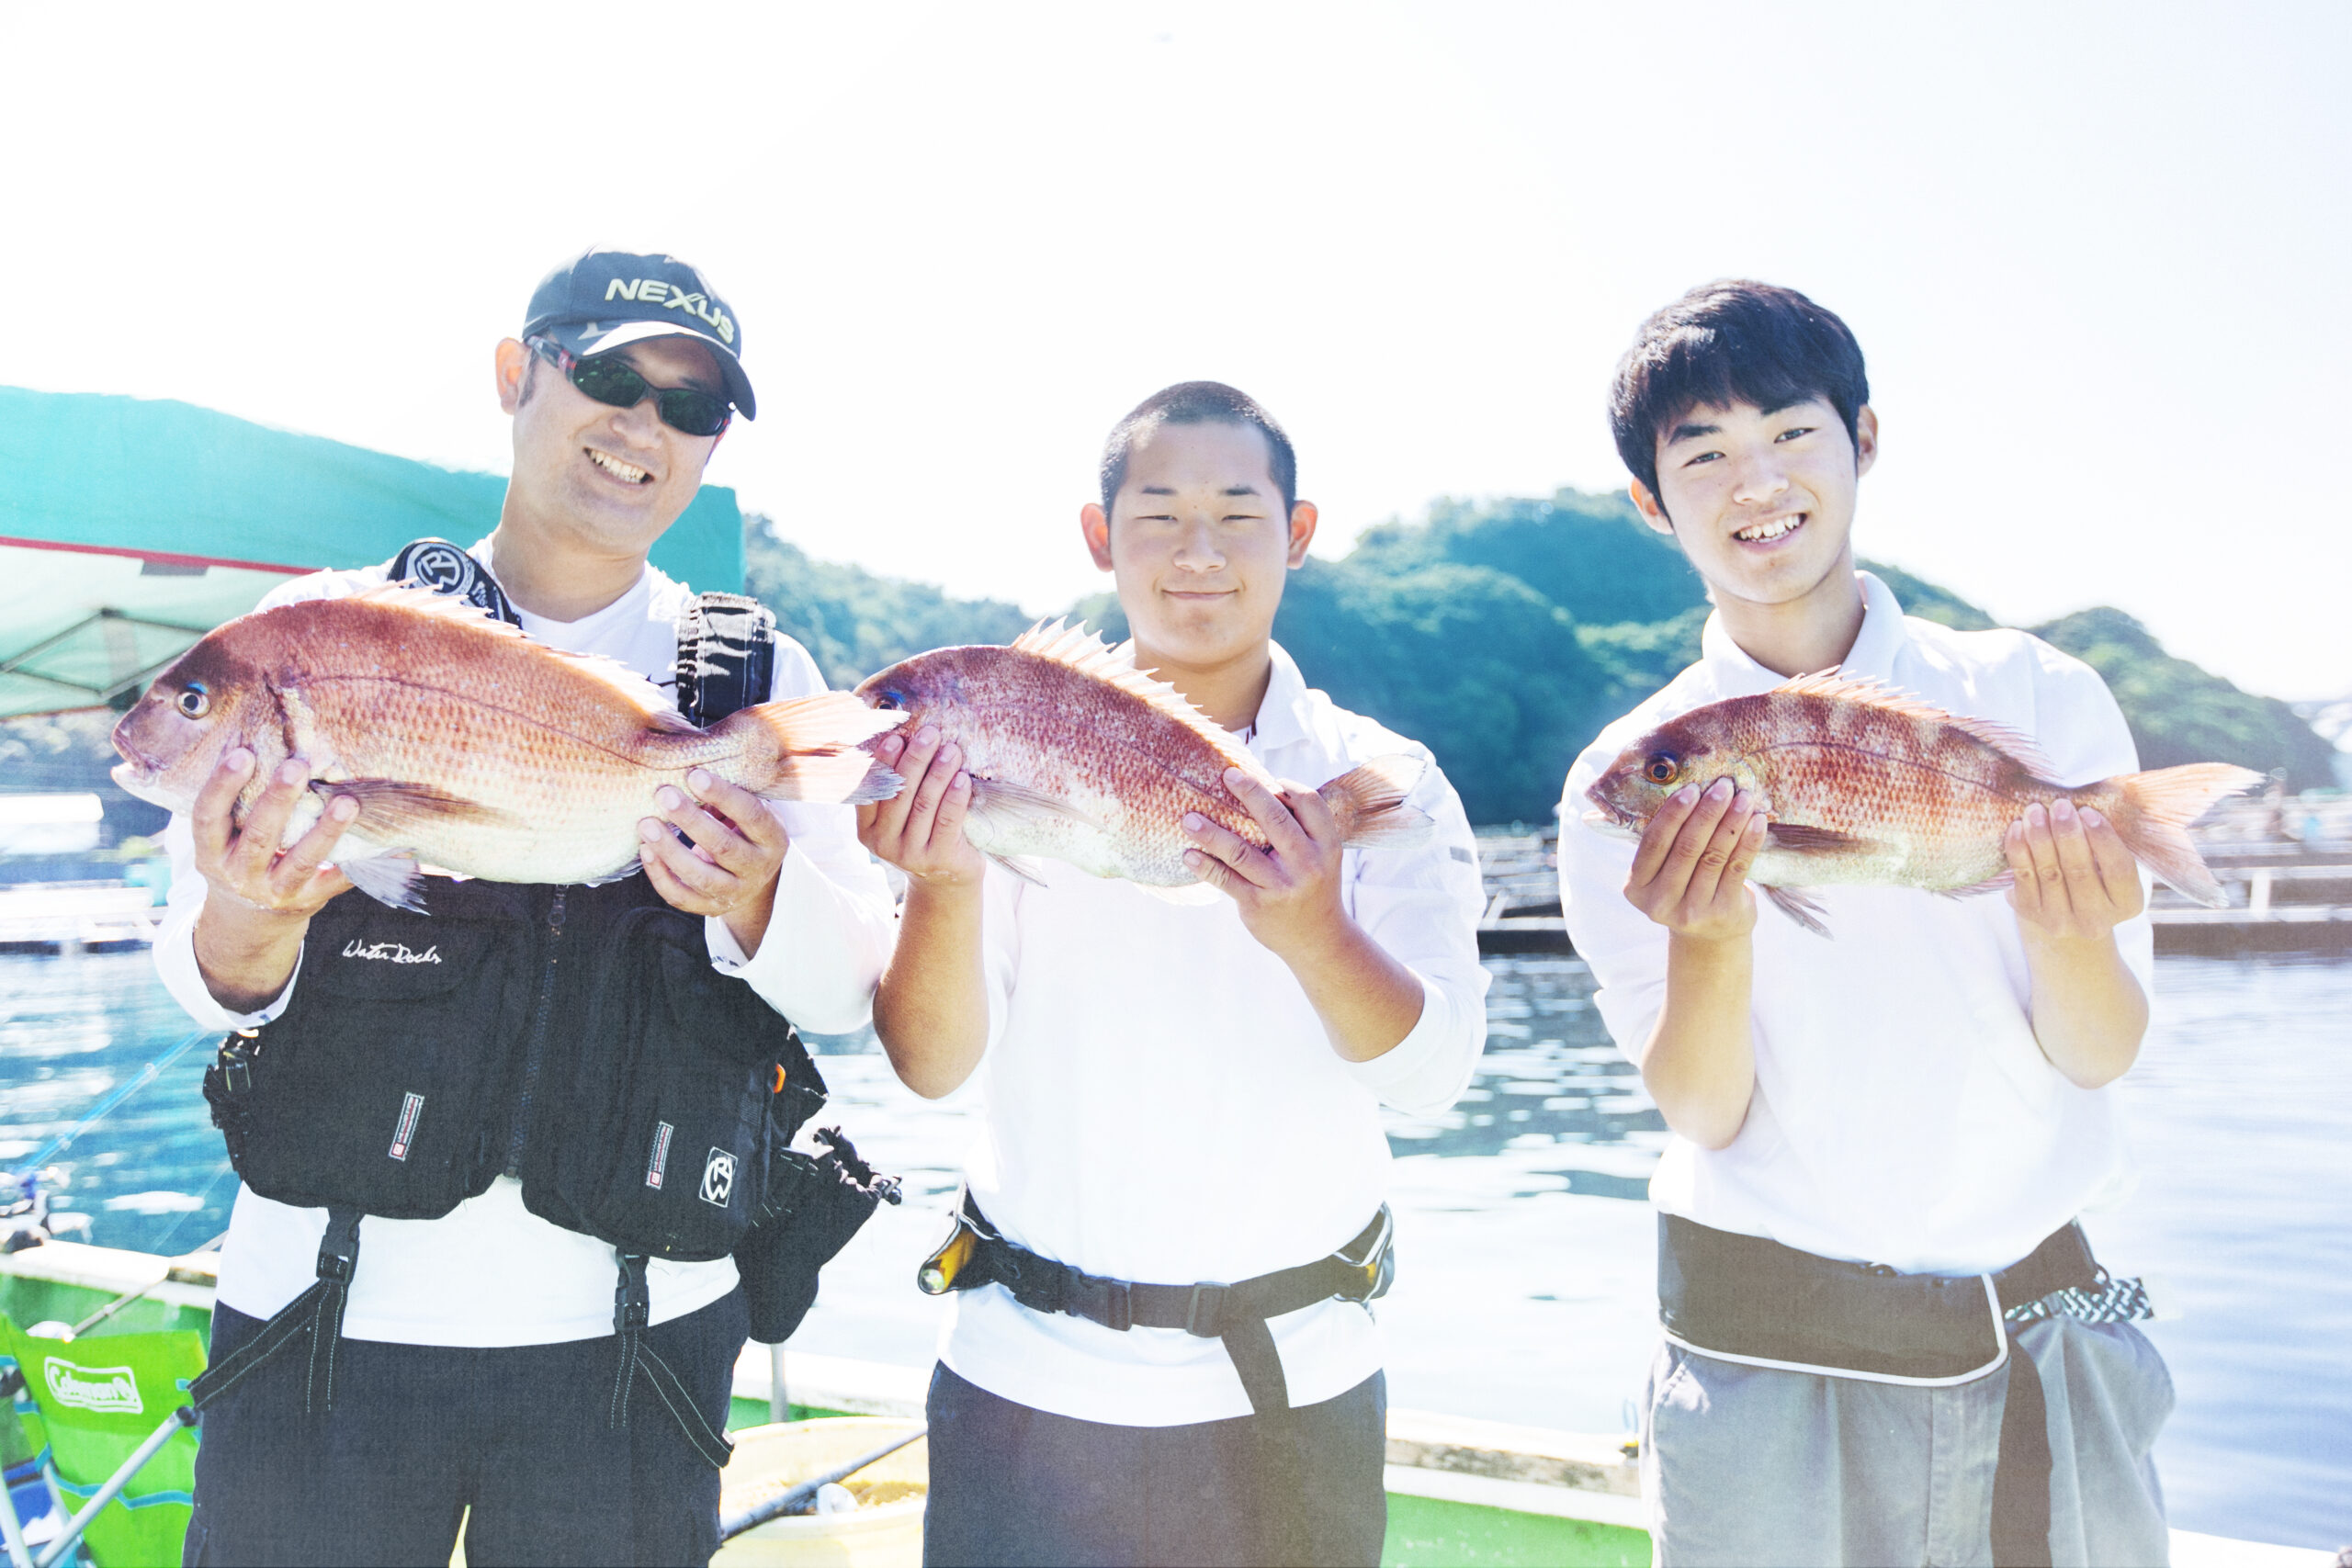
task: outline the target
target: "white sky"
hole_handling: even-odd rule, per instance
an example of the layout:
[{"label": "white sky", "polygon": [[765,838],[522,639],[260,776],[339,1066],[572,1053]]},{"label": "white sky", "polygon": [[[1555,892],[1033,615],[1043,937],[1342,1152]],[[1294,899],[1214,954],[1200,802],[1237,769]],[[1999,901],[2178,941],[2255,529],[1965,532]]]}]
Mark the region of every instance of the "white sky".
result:
[{"label": "white sky", "polygon": [[1609,373],[1641,316],[1699,280],[1746,274],[1797,286],[1847,317],[1868,353],[1885,451],[1863,490],[1859,545],[2022,622],[2106,601],[2132,611],[2177,650],[2258,690],[2295,698],[2352,692],[2352,525],[2343,417],[2352,210],[2352,6],[2316,5],[1340,5],[207,7],[10,9],[0,293],[14,301],[0,383],[181,398],[265,422],[467,468],[507,466],[489,356],[548,266],[590,242],[677,252],[707,270],[741,321],[763,417],[731,432],[709,471],[814,553],[1049,610],[1098,585],[1072,526],[1107,426],[1159,385],[1209,376],[1253,391],[1290,426],[1333,555],[1359,530],[1430,499],[1623,485],[1600,409]]}]

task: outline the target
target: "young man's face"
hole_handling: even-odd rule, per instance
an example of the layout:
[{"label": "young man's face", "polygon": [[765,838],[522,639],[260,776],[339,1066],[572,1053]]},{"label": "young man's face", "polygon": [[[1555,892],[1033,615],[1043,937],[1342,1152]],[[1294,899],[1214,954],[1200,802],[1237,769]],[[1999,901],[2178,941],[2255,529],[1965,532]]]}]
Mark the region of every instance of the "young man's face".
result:
[{"label": "young man's face", "polygon": [[[642,553],[691,502],[718,437],[688,436],[660,421],[651,396],[625,410],[589,399],[567,377],[520,343],[508,340],[499,346],[501,403],[512,416],[514,459],[512,484],[522,488],[534,510],[554,514],[613,550]],[[642,340],[615,351],[656,389],[689,387],[726,398],[727,386],[709,350],[689,339],[673,336]],[[523,398],[524,377],[529,377],[530,396]]]},{"label": "young man's face", "polygon": [[1859,411],[1855,437],[1849,438],[1842,418],[1826,400],[1810,399],[1770,412],[1748,403],[1695,407],[1670,423],[1657,439],[1658,490],[1654,496],[1638,479],[1631,486],[1634,502],[1651,526],[1672,535],[1715,593],[1759,605],[1782,605],[1800,600],[1853,570],[1849,540],[1859,478],[1875,460],[1876,416],[1867,406]]},{"label": "young man's face", "polygon": [[1192,668],[1207,668],[1254,656],[1269,637],[1288,571],[1304,561],[1317,517],[1312,502],[1297,502],[1285,517],[1264,434],[1250,424],[1214,422],[1161,425],[1133,446],[1124,482],[1108,514],[1092,503],[1081,510],[1081,525],[1096,565],[1112,572],[1134,637],[1156,657]]}]

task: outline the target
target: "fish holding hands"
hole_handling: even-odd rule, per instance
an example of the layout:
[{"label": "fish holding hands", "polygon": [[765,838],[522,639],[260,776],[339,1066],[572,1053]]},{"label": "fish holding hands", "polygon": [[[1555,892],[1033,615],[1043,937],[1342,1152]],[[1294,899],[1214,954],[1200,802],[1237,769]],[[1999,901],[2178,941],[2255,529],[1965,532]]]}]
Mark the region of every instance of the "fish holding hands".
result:
[{"label": "fish holding hands", "polygon": [[2225,763],[2189,764],[2073,785],[2058,784],[2031,741],[1997,724],[1948,713],[1886,687],[1831,671],[1795,678],[1768,693],[1703,705],[1661,725],[1625,749],[1586,793],[1594,807],[1585,820],[1604,829],[1638,833],[1676,792],[1726,778],[1758,800],[1770,819],[1747,879],[1787,916],[1815,934],[1829,936],[1820,904],[1799,890],[1841,885],[1913,887],[1955,897],[2005,888],[2013,882],[2004,838],[2032,807],[2088,808],[2105,818],[2125,849],[2157,876],[2198,903],[2218,908],[2227,901],[2186,829],[2217,800],[2261,783],[2264,775]]},{"label": "fish holding hands", "polygon": [[858,748],[896,723],[842,691],[747,707],[704,730],[686,723],[643,677],[613,660],[560,651],[457,599],[419,588],[389,585],[347,597],[295,603],[242,616],[212,631],[160,676],[115,728],[116,781],[135,796],[186,813],[228,752],[243,746],[255,761],[232,812],[240,823],[253,811],[282,761],[299,760],[312,774],[309,796],[288,820],[280,842],[290,847],[338,797],[357,806],[332,854],[356,886],[392,907],[421,909],[420,863],[496,882],[569,884],[611,881],[637,869],[639,825],[663,784],[683,788],[696,769],[768,799],[854,804],[889,796],[901,781]]}]

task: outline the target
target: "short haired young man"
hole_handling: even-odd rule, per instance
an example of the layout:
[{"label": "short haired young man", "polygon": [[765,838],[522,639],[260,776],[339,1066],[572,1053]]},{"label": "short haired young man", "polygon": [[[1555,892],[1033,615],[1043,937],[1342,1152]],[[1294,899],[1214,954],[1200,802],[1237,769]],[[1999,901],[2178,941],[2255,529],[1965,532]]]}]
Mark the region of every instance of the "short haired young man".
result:
[{"label": "short haired young man", "polygon": [[2017,630],[1961,633],[1904,615],[1884,583],[1855,569],[1849,530],[1879,438],[1858,344],[1838,318],[1787,288],[1728,281],[1698,288],[1647,320],[1616,373],[1611,416],[1640,515],[1682,547],[1713,600],[1698,663],[1601,734],[1567,775],[1559,869],[1569,932],[1600,983],[1598,1006],[1675,1134],[1650,1187],[1660,1213],[1662,1346],[1651,1379],[1642,1461],[1659,1563],[2160,1563],[2169,1546],[2149,1449],[2172,1400],[2168,1374],[2072,1224],[2077,1211],[2117,1190],[2127,1166],[2109,1083],[2132,1066],[2146,1022],[2153,945],[2139,871],[2098,814],[2034,807],[2008,833],[2015,894],[1952,900],[1893,887],[1818,890],[1834,942],[1758,907],[1743,879],[1770,832],[1769,806],[1720,780],[1674,795],[1633,846],[1587,826],[1585,791],[1628,744],[1679,712],[1832,667],[2009,727],[2038,743],[2067,782],[2133,771],[2134,749],[2116,704],[2091,669]]},{"label": "short haired young man", "polygon": [[1481,896],[1473,840],[1457,797],[1432,763],[1409,796],[1437,831],[1411,849],[1345,850],[1315,787],[1376,755],[1416,747],[1314,691],[1270,633],[1287,574],[1306,558],[1317,509],[1295,497],[1292,444],[1258,403],[1217,383],[1182,383],[1149,398],[1114,430],[1080,529],[1098,568],[1114,573],[1137,665],[1170,682],[1287,783],[1276,799],[1232,770],[1227,782],[1273,841],[1267,853],[1194,817],[1189,861],[1230,898],[1186,908],[1049,861],[1034,886],[983,861],[960,833],[970,784],[934,729],[884,742],[909,790],[860,815],[864,841],[910,875],[898,950],[876,996],[876,1027],[902,1080],[933,1098],[982,1073],[987,1110],[967,1174],[977,1219],[1001,1239],[978,1255],[993,1280],[957,1296],[932,1386],[926,1561],[939,1564],[1375,1563],[1385,1537],[1385,1382],[1377,1328],[1362,1304],[1382,1247],[1386,1155],[1378,1102],[1433,1112],[1458,1095],[1483,1044],[1485,986],[1474,933]]},{"label": "short haired young man", "polygon": [[[344,1246],[348,1276],[339,1340],[331,1323],[305,1330],[330,1355],[295,1349],[254,1365],[206,1406],[187,1559],[191,1563],[446,1563],[460,1528],[470,1561],[628,1564],[704,1562],[717,1548],[718,1472],[685,1429],[696,1415],[722,1431],[747,1313],[733,1260],[639,1263],[632,1288],[644,1350],[663,1365],[670,1385],[636,1393],[633,1418],[617,1426],[613,1412],[643,1374],[623,1367],[616,1247],[542,1217],[525,1129],[535,1147],[578,1131],[526,1116],[531,1081],[543,1105],[587,1070],[594,1046],[560,1029],[520,1099],[477,1106],[432,1078],[424,1065],[439,1045],[468,1056],[509,1051],[514,1032],[496,1021],[540,1015],[577,1021],[573,1005],[602,982],[636,987],[641,949],[705,951],[720,975],[718,1005],[750,1011],[745,1034],[781,1028],[768,1010],[831,1032],[859,1027],[890,941],[888,889],[854,839],[847,807],[766,804],[718,779],[690,779],[696,799],[665,788],[640,827],[645,875],[597,888],[503,888],[439,880],[426,896],[435,965],[426,970],[368,965],[368,945],[311,937],[341,921],[400,918],[371,904],[324,862],[350,815],[339,797],[317,826],[282,854],[279,833],[310,776],[300,761],[281,769],[241,832],[228,811],[253,754],[232,750],[188,816],[168,829],[174,862],[170,911],[154,949],[168,987],[198,1021],[216,1028],[261,1031],[254,1083],[272,1049],[349,1050],[387,997],[399,1004],[390,1023],[424,1119],[481,1116],[508,1170],[437,1219],[368,1214]],[[522,337],[500,342],[494,357],[497,397],[513,422],[514,474],[491,536],[462,556],[445,546],[437,574],[472,582],[480,604],[506,603],[526,632],[553,647],[610,657],[656,682],[671,678],[686,587],[649,565],[647,553],[695,495],[732,408],[754,413],[739,324],[698,271],[673,257],[591,250],[555,270],[533,294]],[[239,1191],[220,1269],[211,1364],[217,1373],[329,1271],[330,1212]],[[707,1078],[664,1078],[663,1115],[706,1110],[724,1120],[749,1068],[717,1061]],[[387,581],[386,568],[324,572],[292,581],[263,606],[349,594]],[[773,694],[795,697],[825,689],[815,664],[789,639],[777,639]],[[245,1146],[266,1138],[327,1138],[325,1113],[251,1119]],[[692,1197],[701,1150],[681,1150],[670,1186]],[[382,1130],[346,1163],[386,1169]],[[356,1080],[379,1069],[357,1054],[329,1076]],[[632,1189],[644,1162],[634,1146],[616,1160]],[[694,1406],[674,1421],[664,1406],[682,1391]]]}]

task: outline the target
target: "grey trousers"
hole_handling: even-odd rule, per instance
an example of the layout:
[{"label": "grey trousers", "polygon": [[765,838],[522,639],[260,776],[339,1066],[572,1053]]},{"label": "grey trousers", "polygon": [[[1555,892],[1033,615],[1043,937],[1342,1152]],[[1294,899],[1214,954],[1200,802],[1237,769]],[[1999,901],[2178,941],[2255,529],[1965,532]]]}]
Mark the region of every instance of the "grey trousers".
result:
[{"label": "grey trousers", "polygon": [[[2007,1381],[1999,1372],[1953,1388],[1923,1388],[1760,1368],[1705,1357],[1666,1343],[1654,1362],[1643,1433],[1641,1470],[1657,1568],[1851,1565],[1855,1568],[1984,1568],[1992,1563],[1991,1506]],[[2025,1326],[2019,1337],[2043,1381],[2052,1457],[2051,1532],[2055,1568],[2130,1568],[2167,1563],[2169,1540],[2151,1447],[2174,1402],[2170,1377],[2154,1346],[2131,1324],[2091,1325],[2055,1316]]]}]

